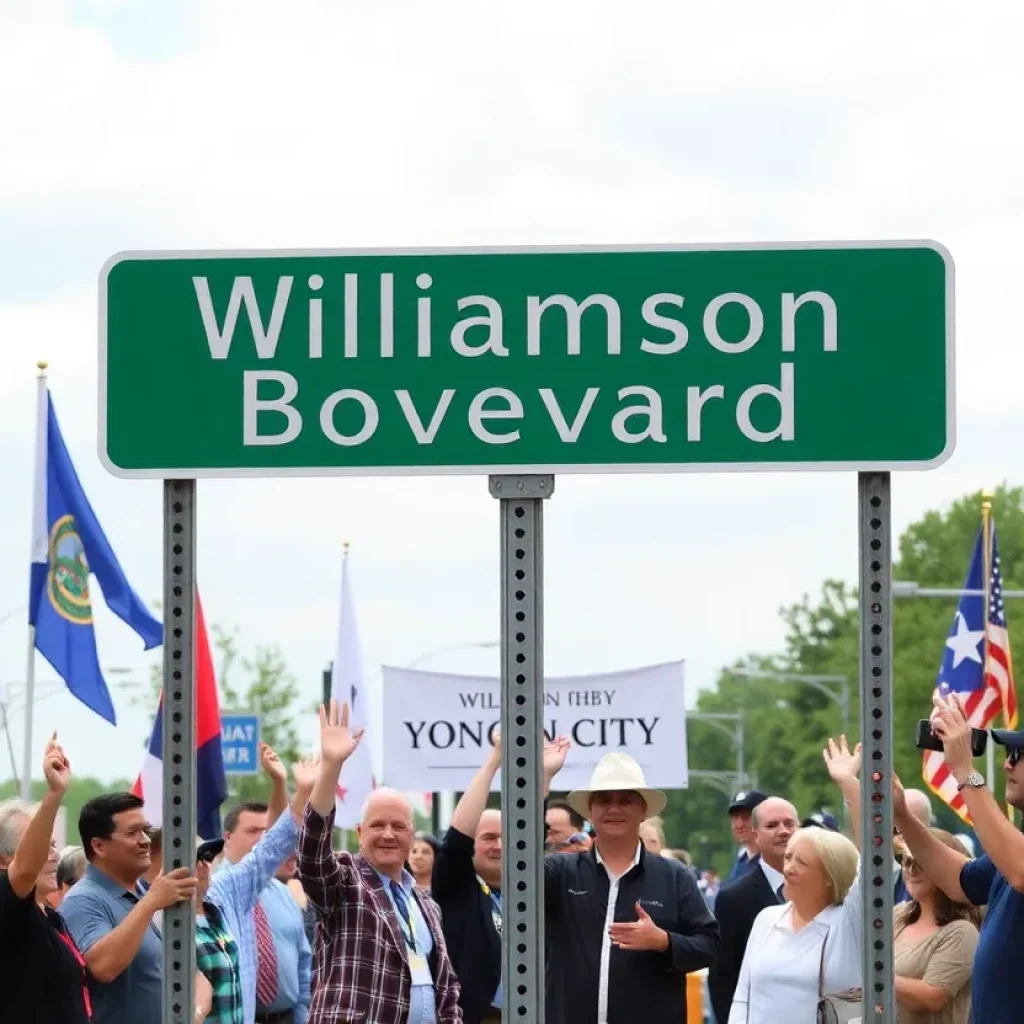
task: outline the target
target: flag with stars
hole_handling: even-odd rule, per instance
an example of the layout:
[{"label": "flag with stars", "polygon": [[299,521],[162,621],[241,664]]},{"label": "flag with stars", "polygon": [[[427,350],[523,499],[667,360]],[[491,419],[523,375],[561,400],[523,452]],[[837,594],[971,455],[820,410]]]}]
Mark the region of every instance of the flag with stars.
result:
[{"label": "flag with stars", "polygon": [[[1001,712],[1010,730],[1017,727],[1017,709],[1009,640],[1006,623],[996,531],[994,522],[991,526],[991,562],[988,580],[985,579],[984,531],[979,532],[964,587],[964,591],[987,592],[989,596],[987,617],[985,598],[979,593],[962,593],[945,647],[935,691],[944,696],[954,693],[958,694],[973,728],[987,729]],[[966,809],[941,752],[929,751],[924,754],[923,776],[929,787],[966,821]]]},{"label": "flag with stars", "polygon": [[[369,713],[359,629],[352,591],[349,557],[346,550],[342,570],[341,599],[336,654],[332,667],[331,695],[340,708],[342,703],[348,703],[350,708],[350,727],[352,731],[369,726]],[[342,769],[336,796],[335,826],[342,829],[353,829],[360,821],[362,805],[376,784],[373,774],[370,737],[368,727],[362,741]]]}]

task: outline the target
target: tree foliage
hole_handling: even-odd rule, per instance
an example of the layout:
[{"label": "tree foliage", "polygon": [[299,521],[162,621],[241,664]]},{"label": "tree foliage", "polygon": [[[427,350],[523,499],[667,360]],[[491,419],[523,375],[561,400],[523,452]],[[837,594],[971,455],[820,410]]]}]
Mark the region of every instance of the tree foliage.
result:
[{"label": "tree foliage", "polygon": [[[841,730],[841,713],[836,703],[807,684],[769,681],[736,673],[748,663],[738,663],[722,670],[716,688],[699,695],[697,712],[743,712],[745,765],[762,791],[792,798],[802,816],[822,807],[835,808],[837,796],[823,768],[821,752],[825,739]],[[859,736],[859,629],[856,587],[845,581],[825,579],[817,596],[807,595],[779,611],[786,629],[784,651],[772,656],[754,656],[749,660],[761,670],[795,674],[846,675],[851,683],[850,731]],[[933,688],[957,602],[952,598],[895,599],[893,688],[895,768],[908,786],[923,787],[921,753],[913,744],[916,721],[928,715]],[[962,496],[945,510],[929,512],[902,533],[897,550],[894,579],[915,581],[925,587],[962,588],[980,523],[981,493]],[[733,857],[725,794],[694,780],[687,792],[672,794],[665,818],[671,844],[688,846],[694,855],[722,867]],[[1024,587],[1024,488],[1003,485],[993,495],[993,517],[997,527],[1004,584],[1008,590]],[[735,751],[726,736],[701,721],[691,721],[688,731],[690,767],[735,772]],[[1024,601],[1018,613],[1012,600],[1007,609],[1011,641],[1020,651],[1024,636]],[[936,799],[934,804],[945,826],[960,830],[963,824]]]}]

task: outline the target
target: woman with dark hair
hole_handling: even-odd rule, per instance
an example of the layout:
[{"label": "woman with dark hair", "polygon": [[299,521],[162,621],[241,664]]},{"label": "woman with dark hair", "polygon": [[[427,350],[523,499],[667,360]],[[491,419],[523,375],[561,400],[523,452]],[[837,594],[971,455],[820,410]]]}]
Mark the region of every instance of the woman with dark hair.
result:
[{"label": "woman with dark hair", "polygon": [[431,888],[431,883],[433,867],[440,844],[434,836],[425,832],[416,832],[409,856],[409,869],[415,880],[417,886],[429,892]]},{"label": "woman with dark hair", "polygon": [[[980,918],[976,908],[952,902],[919,868],[909,851],[902,854],[903,877],[910,899],[896,907],[894,913],[894,969],[898,1024],[969,1024],[971,1005],[971,978],[974,953],[978,943]],[[857,833],[860,814],[860,744],[850,753],[845,736],[837,743],[831,739],[824,754],[830,775],[840,787],[849,809],[849,817]],[[948,832],[932,828],[932,833],[945,845],[965,855],[965,848]]]}]

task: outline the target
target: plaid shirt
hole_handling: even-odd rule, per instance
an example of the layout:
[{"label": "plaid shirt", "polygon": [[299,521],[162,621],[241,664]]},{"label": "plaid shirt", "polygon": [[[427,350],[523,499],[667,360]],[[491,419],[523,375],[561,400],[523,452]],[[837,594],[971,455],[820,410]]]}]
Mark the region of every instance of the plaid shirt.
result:
[{"label": "plaid shirt", "polygon": [[[320,914],[315,936],[313,989],[308,1024],[408,1024],[411,999],[411,978],[406,948],[391,901],[375,869],[360,855],[332,852],[331,845],[334,811],[324,817],[307,804],[298,844],[300,877],[308,898]],[[416,888],[413,892],[434,940],[432,963],[438,1024],[462,1024],[462,1012],[458,1004],[459,985],[446,949],[437,905],[424,890]]]},{"label": "plaid shirt", "polygon": [[212,1006],[210,1012],[205,1019],[213,1024],[241,1024],[245,1021],[238,945],[227,929],[217,908],[208,902],[203,904],[204,917],[196,920],[196,966],[209,981],[213,989]]}]

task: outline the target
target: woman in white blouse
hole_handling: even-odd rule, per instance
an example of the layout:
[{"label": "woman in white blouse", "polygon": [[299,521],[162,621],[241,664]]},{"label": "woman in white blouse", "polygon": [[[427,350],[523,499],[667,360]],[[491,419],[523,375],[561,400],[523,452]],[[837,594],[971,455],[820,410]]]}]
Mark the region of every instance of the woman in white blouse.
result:
[{"label": "woman in white blouse", "polygon": [[831,994],[861,987],[862,929],[860,887],[858,879],[859,858],[856,847],[842,835],[813,826],[796,831],[787,845],[784,868],[786,904],[765,908],[755,920],[747,945],[730,1013],[728,1024],[815,1024],[819,992],[819,967],[824,953],[824,994]]}]

